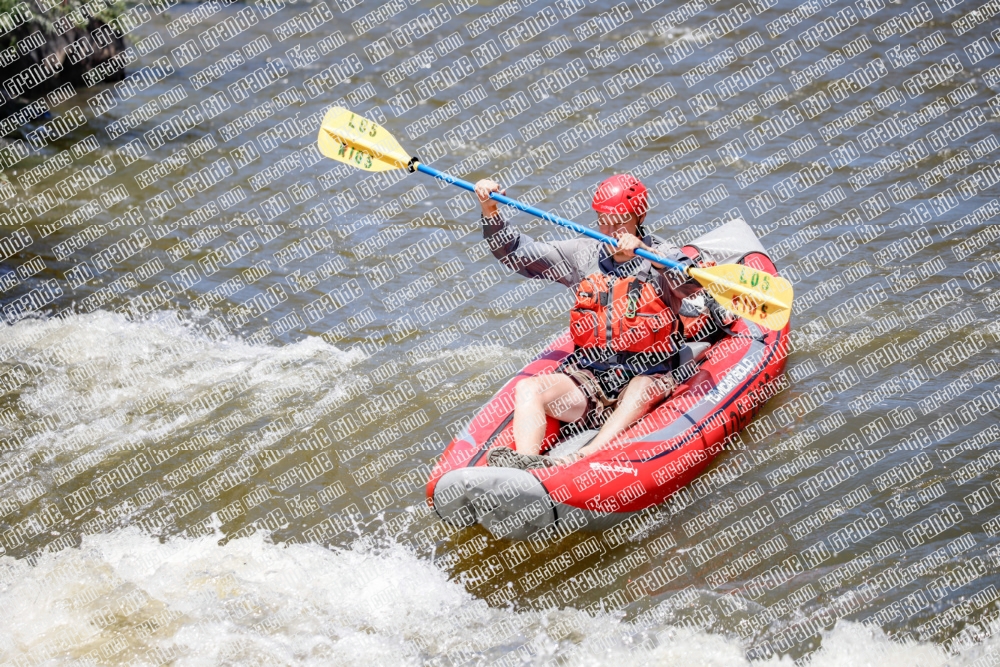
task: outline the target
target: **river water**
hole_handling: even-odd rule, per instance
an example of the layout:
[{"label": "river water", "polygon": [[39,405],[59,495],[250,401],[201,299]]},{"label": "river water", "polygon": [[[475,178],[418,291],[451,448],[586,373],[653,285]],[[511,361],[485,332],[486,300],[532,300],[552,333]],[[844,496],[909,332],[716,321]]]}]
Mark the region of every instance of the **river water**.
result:
[{"label": "river water", "polygon": [[[996,205],[998,24],[979,3],[783,2],[517,4],[182,5],[142,15],[128,36],[140,55],[125,86],[97,85],[55,106],[51,125],[5,148],[0,396],[0,660],[5,664],[611,664],[742,664],[750,660],[899,665],[994,664],[999,528],[995,520],[998,375]],[[564,290],[502,273],[482,241],[471,196],[420,175],[369,176],[318,158],[314,145],[320,117],[337,102],[384,124],[410,153],[471,180],[493,174],[512,195],[590,225],[593,185],[618,170],[639,174],[655,196],[649,224],[660,237],[682,242],[740,215],[751,224],[797,291],[786,385],[697,487],[621,529],[517,547],[477,527],[456,531],[441,523],[423,500],[426,474],[449,440],[488,398],[567,325],[561,317],[538,318],[534,307]],[[741,525],[746,538],[704,562],[692,550],[724,528]],[[639,594],[630,582],[672,561],[682,565],[668,584]],[[519,214],[512,222],[533,235],[564,238],[562,231]]]}]

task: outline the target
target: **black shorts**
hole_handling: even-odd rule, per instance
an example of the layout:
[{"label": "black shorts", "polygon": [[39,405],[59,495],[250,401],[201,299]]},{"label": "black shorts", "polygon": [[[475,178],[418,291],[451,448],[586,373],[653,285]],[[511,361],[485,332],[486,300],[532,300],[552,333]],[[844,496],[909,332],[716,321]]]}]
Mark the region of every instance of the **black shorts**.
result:
[{"label": "black shorts", "polygon": [[[604,423],[616,407],[621,393],[631,380],[638,375],[621,367],[612,367],[604,372],[582,367],[572,356],[562,362],[554,371],[569,376],[585,395],[587,404],[584,414],[576,423],[581,423],[589,428],[599,429]],[[670,373],[668,372],[660,374],[643,373],[655,379],[659,379]]]}]

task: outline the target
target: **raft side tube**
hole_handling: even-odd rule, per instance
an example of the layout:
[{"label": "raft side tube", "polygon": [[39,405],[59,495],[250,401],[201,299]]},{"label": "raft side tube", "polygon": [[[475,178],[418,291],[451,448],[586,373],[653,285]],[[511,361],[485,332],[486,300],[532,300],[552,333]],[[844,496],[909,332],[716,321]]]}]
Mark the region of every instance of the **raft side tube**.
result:
[{"label": "raft side tube", "polygon": [[441,518],[456,527],[467,527],[477,522],[483,524],[496,538],[525,539],[557,522],[554,503],[541,482],[533,475],[525,471],[512,468],[482,467],[464,468],[450,471],[441,476],[436,485],[433,495],[434,508]]},{"label": "raft side tube", "polygon": [[464,528],[480,522],[496,539],[552,541],[559,533],[602,530],[612,527],[633,516],[632,512],[601,512],[571,506],[555,501],[536,477],[525,471],[509,468],[477,467],[451,471],[440,477],[434,493],[434,507],[440,518],[456,528]]}]

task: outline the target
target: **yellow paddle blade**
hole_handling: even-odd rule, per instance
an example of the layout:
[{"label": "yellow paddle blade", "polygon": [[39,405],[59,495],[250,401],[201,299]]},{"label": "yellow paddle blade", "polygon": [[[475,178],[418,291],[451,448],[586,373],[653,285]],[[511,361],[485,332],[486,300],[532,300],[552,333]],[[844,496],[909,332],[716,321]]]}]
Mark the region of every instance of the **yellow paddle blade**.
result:
[{"label": "yellow paddle blade", "polygon": [[339,107],[332,107],[323,119],[318,138],[318,145],[321,152],[327,157],[367,171],[377,172],[405,168],[411,159],[392,135],[381,126],[346,109]]},{"label": "yellow paddle blade", "polygon": [[688,274],[707,289],[722,307],[767,329],[777,331],[783,329],[789,320],[793,301],[793,288],[787,280],[747,266],[731,264],[705,268],[689,268]]}]

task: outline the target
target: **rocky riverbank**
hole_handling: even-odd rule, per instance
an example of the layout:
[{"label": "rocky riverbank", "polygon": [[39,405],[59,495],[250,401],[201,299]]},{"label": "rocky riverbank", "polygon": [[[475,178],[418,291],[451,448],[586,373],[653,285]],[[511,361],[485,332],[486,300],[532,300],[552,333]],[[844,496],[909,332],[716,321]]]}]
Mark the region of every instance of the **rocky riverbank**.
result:
[{"label": "rocky riverbank", "polygon": [[[125,41],[115,22],[126,10],[123,2],[108,4],[100,0],[83,3],[78,0],[65,0],[60,4],[40,2],[49,9],[43,11],[33,2],[21,0],[0,0],[0,50],[0,119],[5,118],[69,82],[76,91],[86,86],[85,73],[111,60],[126,49]],[[125,68],[113,69],[103,80],[114,81],[125,77]]]}]

